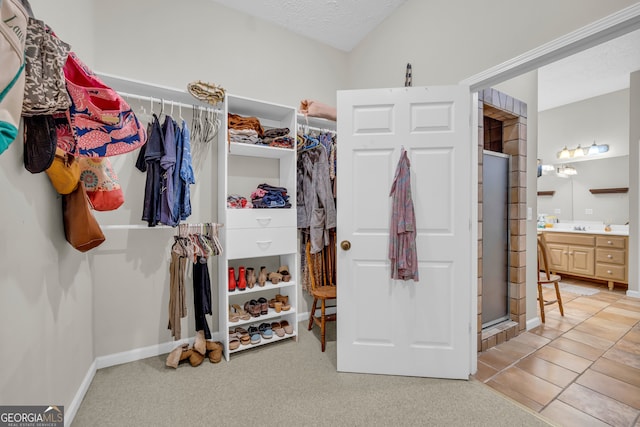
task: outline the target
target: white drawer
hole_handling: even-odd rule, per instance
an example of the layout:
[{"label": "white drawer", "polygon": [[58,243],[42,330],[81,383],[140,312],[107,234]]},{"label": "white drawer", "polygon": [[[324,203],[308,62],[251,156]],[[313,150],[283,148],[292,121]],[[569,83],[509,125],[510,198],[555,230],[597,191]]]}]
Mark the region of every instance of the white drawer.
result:
[{"label": "white drawer", "polygon": [[233,259],[258,257],[292,253],[297,252],[297,228],[293,227],[283,227],[281,228],[275,228],[232,229],[226,230],[226,239],[224,249],[228,258]]},{"label": "white drawer", "polygon": [[296,209],[285,208],[281,209],[274,208],[270,209],[227,209],[226,222],[224,226],[228,229],[247,228],[289,227],[296,227],[297,223]]}]

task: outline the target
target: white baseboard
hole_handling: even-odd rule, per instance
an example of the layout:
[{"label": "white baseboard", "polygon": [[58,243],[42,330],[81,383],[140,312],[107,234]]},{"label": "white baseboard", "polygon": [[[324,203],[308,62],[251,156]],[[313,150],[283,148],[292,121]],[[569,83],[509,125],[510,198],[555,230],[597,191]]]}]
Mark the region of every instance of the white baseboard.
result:
[{"label": "white baseboard", "polygon": [[540,317],[537,316],[529,320],[527,320],[526,325],[526,330],[528,331],[542,324]]},{"label": "white baseboard", "polygon": [[640,298],[640,291],[627,290],[626,295],[626,296],[636,298]]},{"label": "white baseboard", "polygon": [[65,420],[65,426],[70,426],[84,398],[93,379],[96,372],[96,359],[90,366],[85,376],[70,405],[66,407],[64,412]]}]

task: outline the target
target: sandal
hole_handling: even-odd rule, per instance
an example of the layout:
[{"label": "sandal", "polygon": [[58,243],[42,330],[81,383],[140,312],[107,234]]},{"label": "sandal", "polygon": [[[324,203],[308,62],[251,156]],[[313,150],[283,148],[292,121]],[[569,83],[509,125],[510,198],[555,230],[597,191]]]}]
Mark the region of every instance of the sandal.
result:
[{"label": "sandal", "polygon": [[284,320],[283,319],[280,323],[286,334],[293,334],[293,328],[289,323],[288,321]]},{"label": "sandal", "polygon": [[288,299],[290,298],[286,295],[277,294],[275,297],[276,301],[278,301],[282,303],[283,305],[288,304]]},{"label": "sandal", "polygon": [[260,343],[261,339],[261,336],[259,331],[257,327],[253,325],[249,327],[248,332],[250,336],[250,343],[252,344],[256,344]]},{"label": "sandal", "polygon": [[290,275],[288,266],[282,266],[276,271],[282,275],[282,280],[283,282],[287,282],[291,279],[291,275]]},{"label": "sandal", "polygon": [[279,337],[283,337],[285,334],[285,332],[281,325],[281,323],[277,322],[272,322],[271,327],[272,331]]},{"label": "sandal", "polygon": [[289,311],[291,309],[291,305],[287,303],[282,303],[281,310],[284,311]]},{"label": "sandal", "polygon": [[244,310],[237,304],[232,304],[233,308],[235,309],[239,319],[242,320],[250,320],[251,316],[249,313]]},{"label": "sandal", "polygon": [[259,331],[263,339],[271,339],[273,336],[273,332],[269,323],[262,323],[258,328]]},{"label": "sandal", "polygon": [[266,267],[261,265],[257,280],[258,284],[260,287],[264,287],[267,279],[267,274]]},{"label": "sandal", "polygon": [[259,303],[260,307],[260,313],[261,315],[265,315],[268,314],[268,302],[266,298],[262,297],[260,297],[257,302]]},{"label": "sandal", "polygon": [[244,310],[248,312],[252,317],[259,317],[261,313],[261,304],[260,304],[255,300],[251,300],[244,303]]},{"label": "sandal", "polygon": [[240,340],[237,335],[238,334],[232,333],[230,333],[229,336],[229,350],[233,350],[237,349],[240,345]]},{"label": "sandal", "polygon": [[239,321],[240,320],[240,316],[238,312],[234,312],[232,309],[232,307],[230,304],[229,309],[229,322],[230,322],[234,323]]},{"label": "sandal", "polygon": [[283,278],[282,274],[276,272],[272,272],[268,274],[268,278],[271,282],[274,285],[278,284],[282,279]]},{"label": "sandal", "polygon": [[241,344],[246,345],[250,344],[250,336],[249,332],[245,329],[241,327],[236,327],[233,331],[237,336],[240,340]]}]

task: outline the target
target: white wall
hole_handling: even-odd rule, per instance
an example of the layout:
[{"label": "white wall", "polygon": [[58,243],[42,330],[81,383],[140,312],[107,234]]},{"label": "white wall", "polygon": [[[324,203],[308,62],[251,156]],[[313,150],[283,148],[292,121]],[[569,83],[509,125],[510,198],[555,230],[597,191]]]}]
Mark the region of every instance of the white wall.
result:
[{"label": "white wall", "polygon": [[542,159],[545,164],[578,163],[572,159],[564,161],[557,159],[557,154],[566,145],[570,150],[580,144],[582,148],[590,146],[594,141],[598,144],[608,144],[610,148],[609,152],[596,156],[602,158],[625,156],[629,154],[629,90],[625,89],[547,110],[539,112],[539,135],[538,158]]},{"label": "white wall", "polygon": [[630,96],[629,109],[630,113],[629,132],[629,156],[630,160],[629,181],[629,202],[630,206],[629,245],[629,284],[627,294],[636,298],[640,298],[640,256],[640,217],[640,175],[638,165],[640,165],[640,70],[633,72],[630,76]]},{"label": "white wall", "polygon": [[[0,372],[0,400],[2,404],[56,404],[69,405],[94,358],[92,309],[93,299],[93,283],[91,275],[90,256],[77,252],[66,243],[62,227],[61,202],[45,174],[32,175],[23,168],[23,142],[20,136],[0,157],[0,178],[4,187],[0,193],[0,205],[3,209],[0,231],[0,284],[0,311],[1,333],[0,358],[2,365]],[[67,0],[52,2],[33,0],[31,4],[37,17],[59,15],[61,10],[72,7],[88,20],[74,20],[72,26],[54,26],[55,31],[79,37],[81,50],[89,55],[92,51],[90,41],[92,37],[92,4]]]},{"label": "white wall", "polygon": [[[261,21],[204,0],[186,2],[162,1],[61,1],[30,0],[37,17],[45,20],[95,70],[180,88],[197,79],[219,83],[232,93],[296,106],[301,98],[313,98],[335,105],[335,91],[339,89],[402,86],[406,62],[413,62],[414,85],[454,83],[629,5],[634,1],[568,0],[560,3],[550,0],[538,2],[410,0],[348,55]],[[162,262],[169,236],[163,231],[135,231],[120,235],[110,234],[100,254],[82,256],[67,245],[61,231],[60,204],[44,175],[33,176],[22,169],[22,142],[17,140],[0,158],[0,176],[5,185],[0,198],[4,211],[0,232],[0,259],[3,275],[0,297],[2,336],[0,387],[2,403],[41,404],[48,402],[69,406],[95,356],[161,343],[170,339],[165,330],[167,264]],[[204,177],[199,213],[202,217],[215,210],[215,170]],[[207,179],[211,184],[211,200],[207,201]],[[125,182],[130,179],[125,171],[117,171]]]}]

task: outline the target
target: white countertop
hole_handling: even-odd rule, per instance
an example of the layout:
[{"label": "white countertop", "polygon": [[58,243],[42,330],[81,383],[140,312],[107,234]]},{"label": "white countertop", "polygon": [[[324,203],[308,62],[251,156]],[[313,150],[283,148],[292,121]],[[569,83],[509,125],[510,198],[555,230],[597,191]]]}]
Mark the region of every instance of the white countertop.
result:
[{"label": "white countertop", "polygon": [[[554,223],[552,228],[538,228],[538,231],[551,232],[560,232],[582,234],[597,234],[610,235],[629,236],[629,225],[611,225],[611,231],[604,231],[604,224],[600,223],[587,223],[575,222],[573,223]],[[579,231],[576,227],[580,227]]]}]

